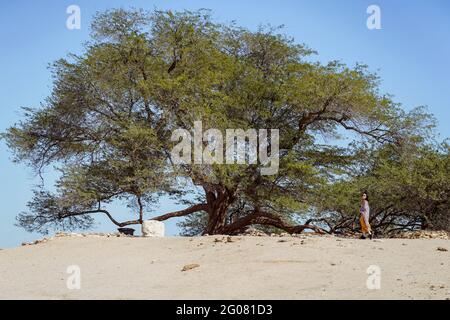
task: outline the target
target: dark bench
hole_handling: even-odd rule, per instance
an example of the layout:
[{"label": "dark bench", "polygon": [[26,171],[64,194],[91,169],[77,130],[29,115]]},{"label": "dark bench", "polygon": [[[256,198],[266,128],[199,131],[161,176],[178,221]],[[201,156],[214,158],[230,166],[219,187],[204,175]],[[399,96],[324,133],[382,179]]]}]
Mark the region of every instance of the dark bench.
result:
[{"label": "dark bench", "polygon": [[118,228],[119,233],[127,235],[132,235],[130,236],[134,235],[135,229],[131,228]]}]

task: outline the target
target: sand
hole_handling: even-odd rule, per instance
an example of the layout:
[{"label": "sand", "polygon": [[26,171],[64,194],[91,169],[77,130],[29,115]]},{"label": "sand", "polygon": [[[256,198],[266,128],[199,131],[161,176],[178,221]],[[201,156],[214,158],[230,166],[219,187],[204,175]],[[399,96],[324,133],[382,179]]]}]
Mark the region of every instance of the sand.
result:
[{"label": "sand", "polygon": [[[233,237],[231,242],[222,241],[221,236],[187,238],[179,237],[156,238],[62,237],[43,243],[0,251],[0,299],[450,299],[450,251],[438,251],[438,246],[450,250],[450,241],[434,239],[388,239],[371,241],[330,237],[309,236],[304,239],[289,237]],[[73,273],[67,274],[68,267],[74,265],[80,268],[80,289],[68,289],[67,280],[73,280]],[[380,271],[380,277],[366,273],[371,270]],[[371,289],[366,285],[369,276]]]}]

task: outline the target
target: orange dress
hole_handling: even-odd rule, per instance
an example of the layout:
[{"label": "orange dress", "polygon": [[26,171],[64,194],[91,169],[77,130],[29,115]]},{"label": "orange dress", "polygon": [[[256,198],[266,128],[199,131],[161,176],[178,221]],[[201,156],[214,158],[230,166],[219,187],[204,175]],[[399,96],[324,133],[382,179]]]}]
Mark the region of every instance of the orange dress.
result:
[{"label": "orange dress", "polygon": [[365,200],[363,205],[361,205],[360,212],[360,219],[359,219],[361,227],[362,232],[370,234],[371,232],[371,227],[369,221],[370,208],[368,204],[368,201]]}]

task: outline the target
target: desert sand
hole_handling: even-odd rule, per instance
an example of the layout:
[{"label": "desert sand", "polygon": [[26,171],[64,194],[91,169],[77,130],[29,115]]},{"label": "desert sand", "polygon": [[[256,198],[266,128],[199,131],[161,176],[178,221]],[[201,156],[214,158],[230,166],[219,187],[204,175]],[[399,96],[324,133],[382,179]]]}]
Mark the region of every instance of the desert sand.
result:
[{"label": "desert sand", "polygon": [[[368,240],[346,239],[328,236],[282,237],[255,237],[247,236],[233,237],[227,241],[227,237],[213,236],[188,238],[178,237],[154,238],[108,237],[91,236],[87,237],[61,237],[42,243],[0,251],[0,299],[450,299],[450,250],[450,241],[437,239],[398,239]],[[80,269],[80,289],[68,289],[67,282],[71,274],[67,273],[68,267],[74,265]],[[378,266],[380,277],[379,286],[371,289],[367,288],[368,269],[371,265]]]}]

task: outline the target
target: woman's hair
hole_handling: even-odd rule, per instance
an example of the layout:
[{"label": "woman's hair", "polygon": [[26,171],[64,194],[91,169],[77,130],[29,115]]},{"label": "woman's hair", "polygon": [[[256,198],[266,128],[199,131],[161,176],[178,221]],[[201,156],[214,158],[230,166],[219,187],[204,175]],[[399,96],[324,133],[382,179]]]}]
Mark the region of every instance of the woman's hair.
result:
[{"label": "woman's hair", "polygon": [[365,200],[369,202],[369,197],[367,192],[365,192],[361,193],[366,195],[366,199]]}]

